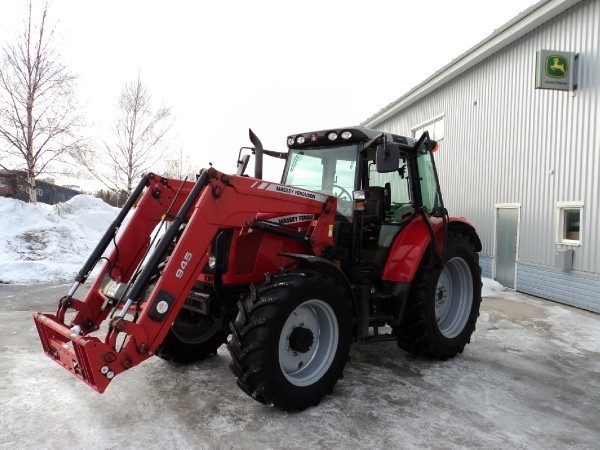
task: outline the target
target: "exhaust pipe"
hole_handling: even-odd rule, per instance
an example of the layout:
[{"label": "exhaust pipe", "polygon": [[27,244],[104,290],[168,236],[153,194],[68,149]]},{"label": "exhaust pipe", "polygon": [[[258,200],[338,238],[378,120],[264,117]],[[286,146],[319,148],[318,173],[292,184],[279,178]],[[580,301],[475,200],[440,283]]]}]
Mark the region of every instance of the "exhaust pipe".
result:
[{"label": "exhaust pipe", "polygon": [[263,165],[263,148],[262,144],[260,140],[254,133],[250,128],[249,130],[249,137],[251,141],[255,148],[255,178],[262,179]]}]

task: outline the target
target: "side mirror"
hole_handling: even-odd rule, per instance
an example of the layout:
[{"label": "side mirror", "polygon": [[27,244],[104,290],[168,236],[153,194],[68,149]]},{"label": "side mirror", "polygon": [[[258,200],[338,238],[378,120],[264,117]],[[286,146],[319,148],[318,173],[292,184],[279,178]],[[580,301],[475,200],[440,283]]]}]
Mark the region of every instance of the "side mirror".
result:
[{"label": "side mirror", "polygon": [[397,171],[399,167],[400,153],[400,149],[399,144],[395,143],[387,143],[378,145],[376,152],[376,169],[378,173],[386,173],[390,172]]}]

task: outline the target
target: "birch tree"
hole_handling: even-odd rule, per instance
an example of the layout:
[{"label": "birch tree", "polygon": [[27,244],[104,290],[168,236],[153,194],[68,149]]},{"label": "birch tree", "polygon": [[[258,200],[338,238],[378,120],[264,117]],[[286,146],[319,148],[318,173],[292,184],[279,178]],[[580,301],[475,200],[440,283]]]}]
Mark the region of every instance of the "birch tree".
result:
[{"label": "birch tree", "polygon": [[116,117],[110,129],[110,138],[104,141],[100,149],[80,155],[80,160],[98,180],[113,192],[129,195],[142,175],[150,171],[157,171],[157,166],[163,166],[163,161],[169,149],[168,135],[172,125],[170,109],[164,106],[153,108],[151,96],[138,75],[137,80],[126,84],[123,88],[118,101]]},{"label": "birch tree", "polygon": [[31,1],[29,1],[27,19],[15,42],[3,46],[0,55],[0,138],[1,142],[0,151],[1,160],[0,167],[9,170],[23,171],[27,180],[29,200],[34,203],[37,201],[36,194],[35,177],[50,170],[51,164],[69,155],[81,144],[82,140],[76,136],[76,132],[81,123],[81,118],[76,112],[74,89],[76,78],[61,61],[55,47],[55,31],[48,26],[48,4],[43,5],[39,19],[36,20]]}]

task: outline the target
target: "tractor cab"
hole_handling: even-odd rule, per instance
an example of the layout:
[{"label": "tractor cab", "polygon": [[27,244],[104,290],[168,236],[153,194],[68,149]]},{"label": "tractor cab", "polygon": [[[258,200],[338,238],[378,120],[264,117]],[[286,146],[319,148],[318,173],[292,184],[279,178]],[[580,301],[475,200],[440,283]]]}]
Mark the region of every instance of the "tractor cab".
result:
[{"label": "tractor cab", "polygon": [[426,134],[419,140],[358,127],[312,132],[289,136],[287,140],[289,152],[281,183],[336,196],[338,200],[338,206],[335,224],[333,258],[351,279],[380,279],[391,245],[398,233],[423,211],[427,216],[441,212],[441,196],[431,152],[436,144]]}]

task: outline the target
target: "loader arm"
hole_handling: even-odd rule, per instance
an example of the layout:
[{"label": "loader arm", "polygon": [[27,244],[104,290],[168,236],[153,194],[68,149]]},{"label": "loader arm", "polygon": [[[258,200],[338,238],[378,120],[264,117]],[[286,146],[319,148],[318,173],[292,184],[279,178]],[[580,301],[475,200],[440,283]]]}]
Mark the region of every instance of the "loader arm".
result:
[{"label": "loader arm", "polygon": [[[35,313],[34,318],[45,353],[98,392],[103,392],[114,376],[137,365],[152,356],[163,341],[186,299],[207,264],[213,240],[220,230],[232,229],[238,233],[255,231],[274,234],[280,239],[303,240],[311,253],[320,256],[333,244],[333,225],[337,203],[334,197],[245,177],[226,175],[212,169],[202,171],[196,183],[153,176],[146,179],[146,186],[128,220],[124,219],[120,232],[112,237],[115,245],[84,299],[80,300],[73,297],[77,288],[96,261],[88,261],[68,294],[60,300],[57,314]],[[311,225],[299,231],[261,221],[261,214],[282,216],[298,213],[312,215]],[[152,252],[148,255],[153,231],[162,220],[170,225]],[[105,249],[111,239],[109,230],[103,239]],[[94,253],[96,259],[102,252],[97,248]],[[256,273],[256,280],[265,274]]]}]

